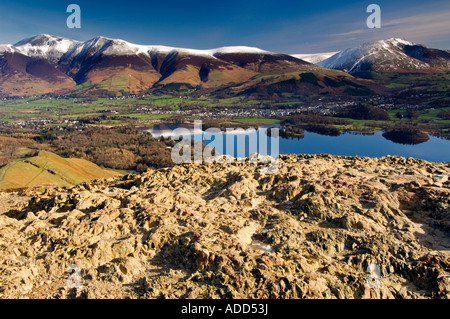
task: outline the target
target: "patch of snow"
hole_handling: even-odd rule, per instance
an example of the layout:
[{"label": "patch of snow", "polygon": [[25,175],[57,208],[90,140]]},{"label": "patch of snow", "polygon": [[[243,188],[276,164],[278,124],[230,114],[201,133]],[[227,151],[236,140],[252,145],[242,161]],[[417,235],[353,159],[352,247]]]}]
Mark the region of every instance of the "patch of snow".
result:
[{"label": "patch of snow", "polygon": [[53,63],[57,63],[61,57],[73,47],[79,44],[81,42],[65,38],[53,36],[46,34],[41,34],[21,41],[16,44],[17,50],[22,53],[31,57],[37,57],[44,58]]},{"label": "patch of snow", "polygon": [[212,55],[217,54],[225,54],[242,53],[263,54],[275,54],[272,52],[260,49],[255,47],[239,46],[226,46],[228,47],[224,47],[208,50],[204,50]]},{"label": "patch of snow", "polygon": [[317,64],[322,61],[327,59],[336,54],[340,52],[338,51],[334,52],[323,53],[305,54],[291,54],[291,56],[305,61],[310,63]]},{"label": "patch of snow", "polygon": [[0,53],[12,53],[19,52],[13,45],[7,44],[0,44]]}]

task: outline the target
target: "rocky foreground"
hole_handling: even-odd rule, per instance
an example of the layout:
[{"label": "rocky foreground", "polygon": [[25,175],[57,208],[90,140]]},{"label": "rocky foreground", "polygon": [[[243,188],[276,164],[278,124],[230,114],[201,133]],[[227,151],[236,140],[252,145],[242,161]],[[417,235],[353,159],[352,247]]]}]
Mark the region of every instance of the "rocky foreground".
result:
[{"label": "rocky foreground", "polygon": [[[89,183],[70,188],[50,188],[43,192],[0,193],[0,298],[450,298],[450,164],[441,164],[397,157],[373,158],[300,155],[286,155],[281,157],[279,173],[272,175],[262,175],[257,164],[193,164]],[[369,265],[377,265],[380,270],[378,285],[373,283],[373,274],[368,273]],[[80,271],[71,274],[69,268]]]}]

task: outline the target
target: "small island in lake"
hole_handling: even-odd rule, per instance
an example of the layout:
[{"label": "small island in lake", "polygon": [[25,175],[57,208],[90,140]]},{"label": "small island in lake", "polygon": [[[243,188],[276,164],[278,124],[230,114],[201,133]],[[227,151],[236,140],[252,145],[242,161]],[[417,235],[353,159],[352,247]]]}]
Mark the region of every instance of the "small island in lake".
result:
[{"label": "small island in lake", "polygon": [[385,132],[382,136],[387,139],[396,143],[405,144],[409,144],[414,145],[423,143],[429,140],[429,135],[416,128],[410,127],[398,127],[391,130]]}]

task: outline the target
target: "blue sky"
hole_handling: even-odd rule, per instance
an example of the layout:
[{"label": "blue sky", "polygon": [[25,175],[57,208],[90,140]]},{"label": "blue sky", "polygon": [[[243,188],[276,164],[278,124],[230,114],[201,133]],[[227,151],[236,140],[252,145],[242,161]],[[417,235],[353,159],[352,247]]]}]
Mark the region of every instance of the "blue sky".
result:
[{"label": "blue sky", "polygon": [[[393,37],[400,37],[435,48],[450,49],[450,0],[421,1],[417,0],[381,0],[361,1],[355,0],[345,1],[329,0],[289,1],[281,0],[205,1],[187,0],[155,1],[151,0],[137,1],[133,0],[87,1],[82,0],[60,1],[37,0],[33,1],[17,1],[1,0],[0,5],[0,43],[15,43],[24,38],[41,33],[46,33],[81,40],[87,40],[98,35],[114,38],[120,38],[137,44],[155,44],[202,49],[209,49],[223,46],[246,45],[283,53],[315,53],[341,50],[364,42]],[[382,29],[368,29],[365,22],[369,14],[366,10],[367,6],[373,3],[380,5],[382,13]],[[81,7],[82,29],[67,29],[66,22],[68,15],[65,8],[73,2]]]}]

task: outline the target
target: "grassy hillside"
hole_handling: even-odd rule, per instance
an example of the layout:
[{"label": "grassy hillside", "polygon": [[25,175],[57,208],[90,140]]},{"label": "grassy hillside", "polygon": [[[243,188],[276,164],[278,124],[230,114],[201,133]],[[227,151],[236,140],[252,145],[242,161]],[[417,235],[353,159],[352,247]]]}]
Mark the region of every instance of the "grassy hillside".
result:
[{"label": "grassy hillside", "polygon": [[255,100],[267,99],[271,100],[279,98],[291,98],[300,97],[317,98],[324,95],[343,96],[350,99],[357,97],[375,95],[377,92],[382,93],[385,88],[381,88],[376,82],[363,79],[359,79],[340,71],[325,69],[318,69],[306,72],[295,72],[273,75],[255,76],[251,80],[221,89],[214,93],[219,97],[246,96]]},{"label": "grassy hillside", "polygon": [[3,167],[0,171],[0,190],[31,187],[43,185],[72,186],[89,180],[119,176],[120,173],[110,170],[105,170],[93,163],[82,159],[72,158],[67,159],[50,152],[43,151],[37,156],[25,159],[16,160]]}]

